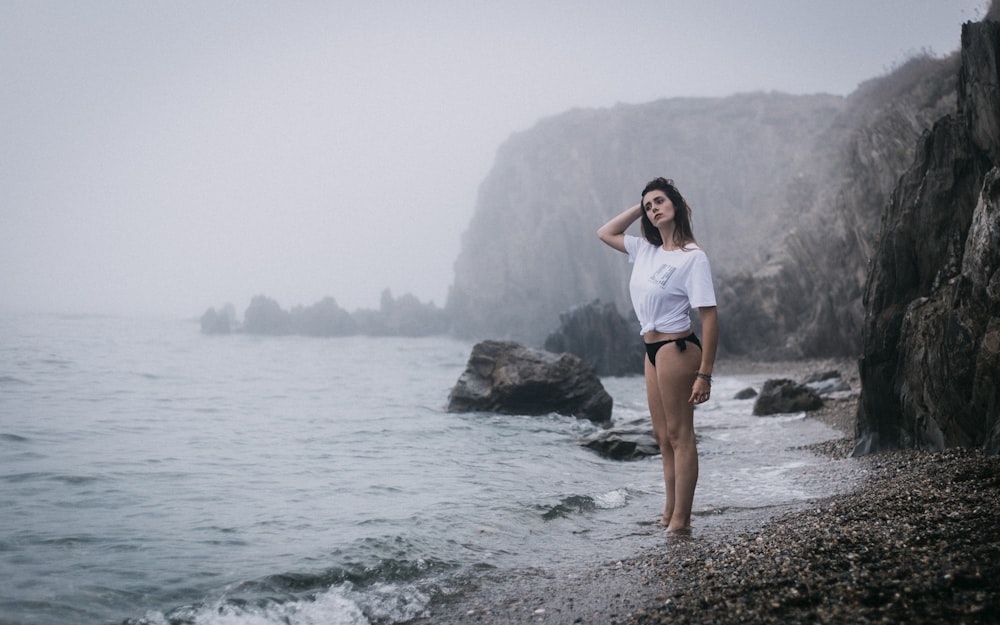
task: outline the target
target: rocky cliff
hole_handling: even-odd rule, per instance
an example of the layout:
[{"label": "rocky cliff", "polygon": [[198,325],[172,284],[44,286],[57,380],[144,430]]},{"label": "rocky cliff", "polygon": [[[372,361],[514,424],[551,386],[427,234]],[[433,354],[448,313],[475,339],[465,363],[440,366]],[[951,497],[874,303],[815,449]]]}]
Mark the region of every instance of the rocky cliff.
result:
[{"label": "rocky cliff", "polygon": [[770,234],[772,244],[764,262],[751,264],[733,273],[722,271],[719,281],[720,312],[730,330],[722,335],[722,348],[730,353],[745,354],[765,359],[828,356],[856,356],[860,351],[863,314],[862,294],[883,208],[899,176],[911,164],[917,139],[938,117],[954,111],[957,55],[943,61],[919,56],[888,75],[865,83],[848,98],[844,109],[821,139],[833,148],[832,153],[819,146],[809,155],[805,169],[811,173],[809,193],[791,189],[799,198],[795,204],[801,213],[785,216],[780,228]]},{"label": "rocky cliff", "polygon": [[[986,21],[963,26],[957,114],[941,118],[919,142],[915,161],[898,183],[883,219],[864,295],[865,314],[860,372],[863,389],[859,409],[860,440],[855,453],[902,447],[938,449],[953,446],[981,446],[993,453],[1000,453],[1000,169],[1000,21]],[[988,18],[1000,17],[996,2]]]},{"label": "rocky cliff", "polygon": [[934,119],[953,111],[958,58],[917,57],[884,77],[867,82],[848,98],[757,93],[710,99],[675,99],[596,110],[577,110],[542,121],[530,130],[511,137],[500,149],[493,169],[481,185],[474,217],[464,236],[447,305],[456,333],[467,338],[510,338],[538,344],[558,326],[561,312],[599,298],[629,316],[627,260],[599,243],[593,233],[607,219],[636,201],[645,181],[660,174],[674,178],[694,209],[695,233],[712,260],[719,290],[722,352],[772,358],[858,354],[863,315],[861,293],[883,206],[895,181],[912,160],[916,140]]},{"label": "rocky cliff", "polygon": [[637,202],[644,182],[657,175],[673,176],[693,207],[696,233],[718,267],[735,269],[762,257],[759,243],[780,226],[782,215],[795,212],[784,191],[808,174],[800,166],[846,102],[834,96],[792,96],[777,94],[752,94],[719,99],[669,99],[642,105],[620,105],[606,110],[576,110],[541,122],[530,130],[513,136],[499,149],[493,169],[481,185],[476,210],[464,237],[447,306],[457,333],[467,337],[508,337],[538,344],[558,326],[560,313],[595,299],[613,303],[622,313],[630,312],[627,285],[629,267],[625,258],[599,243],[595,229],[618,211]]}]

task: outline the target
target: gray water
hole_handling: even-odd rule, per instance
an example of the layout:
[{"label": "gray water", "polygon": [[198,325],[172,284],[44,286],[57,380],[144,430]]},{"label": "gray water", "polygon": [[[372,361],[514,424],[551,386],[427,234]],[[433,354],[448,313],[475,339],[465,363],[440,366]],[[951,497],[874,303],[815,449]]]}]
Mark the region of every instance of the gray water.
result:
[{"label": "gray water", "polygon": [[[662,543],[663,535],[653,524],[662,509],[663,487],[658,457],[629,463],[606,460],[577,443],[596,426],[585,421],[556,415],[537,417],[446,413],[447,394],[464,369],[473,343],[444,338],[340,338],[203,336],[193,321],[82,316],[0,315],[0,623],[298,624],[396,623],[422,614],[433,597],[453,592],[481,572],[570,565],[589,559],[611,561]],[[830,427],[796,414],[763,419],[750,416],[752,400],[730,400],[737,390],[764,380],[723,376],[715,381],[714,399],[697,411],[701,473],[695,505],[696,525],[722,522],[736,511],[794,504],[830,494],[835,487],[815,473],[826,461],[794,447],[839,437]],[[641,377],[602,379],[615,401],[614,420],[627,421],[647,415]]]}]

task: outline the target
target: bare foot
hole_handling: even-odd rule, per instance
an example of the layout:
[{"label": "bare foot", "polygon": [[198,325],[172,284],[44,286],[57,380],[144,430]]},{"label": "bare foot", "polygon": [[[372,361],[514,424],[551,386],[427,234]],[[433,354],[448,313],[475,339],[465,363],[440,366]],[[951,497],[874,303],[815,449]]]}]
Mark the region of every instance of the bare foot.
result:
[{"label": "bare foot", "polygon": [[693,533],[691,527],[685,527],[687,528],[668,529],[664,532],[666,540],[670,543],[681,542],[685,542],[693,540]]}]

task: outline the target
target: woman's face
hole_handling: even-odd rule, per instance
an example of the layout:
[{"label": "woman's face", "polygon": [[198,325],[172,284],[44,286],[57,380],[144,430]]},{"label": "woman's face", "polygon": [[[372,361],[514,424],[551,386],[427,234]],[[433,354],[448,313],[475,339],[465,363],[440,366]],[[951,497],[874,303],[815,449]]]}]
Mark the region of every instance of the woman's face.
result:
[{"label": "woman's face", "polygon": [[671,201],[664,191],[660,190],[652,190],[642,197],[642,207],[652,224],[658,228],[674,219],[674,207]]}]

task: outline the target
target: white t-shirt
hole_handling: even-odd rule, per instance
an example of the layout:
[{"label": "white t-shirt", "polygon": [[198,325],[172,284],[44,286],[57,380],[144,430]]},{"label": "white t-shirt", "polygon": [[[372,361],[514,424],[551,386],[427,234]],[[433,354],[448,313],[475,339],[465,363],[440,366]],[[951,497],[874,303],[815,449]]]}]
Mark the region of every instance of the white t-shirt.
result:
[{"label": "white t-shirt", "polygon": [[641,325],[640,335],[654,330],[664,333],[678,333],[687,331],[691,328],[690,308],[717,306],[708,256],[694,244],[688,244],[684,250],[667,251],[650,243],[645,239],[631,235],[625,235],[625,247],[633,267],[629,285],[633,307]]}]

